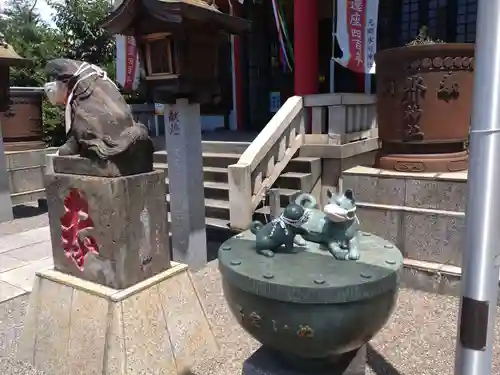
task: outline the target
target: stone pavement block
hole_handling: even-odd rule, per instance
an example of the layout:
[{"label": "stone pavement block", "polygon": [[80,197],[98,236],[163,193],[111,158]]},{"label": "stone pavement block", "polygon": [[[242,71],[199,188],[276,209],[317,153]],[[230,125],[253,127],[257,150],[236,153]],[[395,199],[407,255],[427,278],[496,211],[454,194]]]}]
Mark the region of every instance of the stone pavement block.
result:
[{"label": "stone pavement block", "polygon": [[2,302],[8,300],[26,293],[26,291],[18,287],[2,281],[0,281],[0,302]]},{"label": "stone pavement block", "polygon": [[0,253],[2,253],[22,247],[46,241],[50,241],[50,231],[48,226],[19,233],[11,234],[3,236],[0,236]]},{"label": "stone pavement block", "polygon": [[460,182],[454,181],[450,181],[406,179],[406,194],[405,205],[411,207],[455,211],[464,212],[467,195],[467,181]]},{"label": "stone pavement block", "polygon": [[343,190],[349,189],[353,190],[356,200],[360,202],[369,203],[374,203],[388,205],[405,205],[405,180],[401,178],[386,178],[378,176],[358,175],[344,174],[342,177],[343,182],[342,186]]},{"label": "stone pavement block", "polygon": [[165,320],[163,314],[161,302],[157,287],[153,286],[145,290],[126,299],[121,302],[122,308],[122,322],[124,333],[124,343],[126,351],[126,363],[128,372],[132,374],[138,374],[147,373],[155,369],[163,369],[163,374],[175,374],[176,370],[175,361]]},{"label": "stone pavement block", "polygon": [[17,259],[26,262],[32,262],[51,257],[52,253],[52,246],[50,241],[46,241],[38,243],[32,245],[28,245],[23,247],[8,251],[0,255],[2,255]]},{"label": "stone pavement block", "polygon": [[108,301],[97,296],[74,288],[71,304],[69,336],[69,342],[66,355],[68,374],[75,375],[102,375],[104,359],[107,322],[106,318],[100,319],[97,317],[107,317],[109,304]]},{"label": "stone pavement block", "polygon": [[[74,289],[63,284],[58,284],[46,279],[41,279],[39,287],[35,290],[38,294],[32,293],[30,297],[30,305],[28,311],[36,316],[36,325],[33,332],[25,332],[29,338],[34,338],[37,346],[30,346],[25,342],[21,341],[21,347],[30,349],[29,352],[32,356],[31,362],[36,364],[37,368],[46,373],[55,375],[56,371],[61,371],[60,373],[71,374],[67,369],[68,358],[67,355],[70,332],[71,318],[71,305]],[[37,307],[31,309],[32,302]],[[33,319],[29,314],[26,319]]]},{"label": "stone pavement block", "polygon": [[45,270],[53,267],[53,262],[51,258],[46,258],[41,260],[34,262],[29,263],[21,267],[4,272],[0,274],[0,281],[3,281],[13,285],[26,291],[31,291],[35,277],[35,272]]},{"label": "stone pavement block", "polygon": [[[22,331],[29,299],[29,294],[24,291],[24,294],[0,303],[0,358],[4,359],[5,358],[14,356],[18,350],[19,346],[19,339]],[[5,375],[10,375],[8,371],[3,370],[0,364],[0,374]],[[24,374],[19,371],[18,374]],[[11,370],[14,374],[16,372]]]},{"label": "stone pavement block", "polygon": [[400,232],[401,232],[401,228],[402,212],[394,210],[390,211],[386,209],[367,207],[362,207],[358,206],[357,211],[357,215],[360,222],[360,226],[362,231],[371,233],[381,237],[393,243],[400,248],[402,244]]},{"label": "stone pavement block", "polygon": [[465,218],[423,213],[405,213],[403,218],[404,228],[404,242],[402,247],[405,257],[425,261],[452,265],[457,266],[461,266],[461,261],[464,241],[465,227]]},{"label": "stone pavement block", "polygon": [[27,264],[27,263],[23,261],[4,254],[0,254],[0,273],[11,270],[12,269],[18,268]]},{"label": "stone pavement block", "polygon": [[218,348],[196,293],[194,284],[187,273],[187,265],[173,263],[171,268],[127,289],[117,290],[52,270],[38,273],[25,321],[26,325],[17,357],[49,375],[90,375],[99,374],[112,375],[139,374],[186,375],[199,362],[211,361],[218,353]]},{"label": "stone pavement block", "polygon": [[197,368],[201,362],[209,358],[217,344],[208,322],[208,318],[204,319],[200,319],[201,316],[205,316],[205,312],[200,302],[192,280],[187,272],[171,279],[164,287],[158,287],[162,306],[177,366],[179,370],[188,369],[192,366]]}]

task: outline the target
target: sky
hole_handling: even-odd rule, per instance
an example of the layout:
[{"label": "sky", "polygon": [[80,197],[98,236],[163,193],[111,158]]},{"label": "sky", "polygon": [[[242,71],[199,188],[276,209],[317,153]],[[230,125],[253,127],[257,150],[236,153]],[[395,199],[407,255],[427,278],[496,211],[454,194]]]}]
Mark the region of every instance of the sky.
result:
[{"label": "sky", "polygon": [[[52,23],[51,15],[52,11],[50,7],[47,5],[46,0],[39,0],[37,1],[37,5],[36,7],[40,13],[41,17],[46,21],[50,23]],[[6,0],[0,0],[0,9],[3,9]]]},{"label": "sky", "polygon": [[[52,11],[52,10],[47,4],[45,0],[38,0],[37,4],[37,8],[41,15],[42,19],[50,23],[52,23],[51,15]],[[0,1],[4,1],[5,0],[0,0]]]}]

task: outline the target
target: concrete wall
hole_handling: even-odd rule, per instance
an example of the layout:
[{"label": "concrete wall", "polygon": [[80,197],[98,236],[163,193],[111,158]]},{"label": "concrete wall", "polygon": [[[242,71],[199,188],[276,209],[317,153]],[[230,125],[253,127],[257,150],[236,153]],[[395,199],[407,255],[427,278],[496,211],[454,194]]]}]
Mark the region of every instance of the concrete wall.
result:
[{"label": "concrete wall", "polygon": [[44,148],[46,149],[5,152],[7,170],[9,181],[9,188],[13,205],[35,201],[39,199],[45,198],[45,191],[43,181],[43,176],[45,168],[45,154],[56,152],[56,148]]}]

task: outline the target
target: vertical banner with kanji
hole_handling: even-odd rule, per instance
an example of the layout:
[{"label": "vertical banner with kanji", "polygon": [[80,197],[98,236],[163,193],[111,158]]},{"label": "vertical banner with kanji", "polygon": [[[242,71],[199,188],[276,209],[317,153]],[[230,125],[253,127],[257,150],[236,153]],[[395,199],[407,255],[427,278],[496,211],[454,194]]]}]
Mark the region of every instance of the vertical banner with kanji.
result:
[{"label": "vertical banner with kanji", "polygon": [[342,57],[334,59],[336,62],[353,71],[361,73],[374,73],[374,56],[376,52],[377,23],[379,0],[337,0],[337,14],[336,37],[342,52]]},{"label": "vertical banner with kanji", "polygon": [[140,74],[139,57],[135,38],[131,36],[116,35],[116,81],[126,90],[137,90],[139,84]]}]

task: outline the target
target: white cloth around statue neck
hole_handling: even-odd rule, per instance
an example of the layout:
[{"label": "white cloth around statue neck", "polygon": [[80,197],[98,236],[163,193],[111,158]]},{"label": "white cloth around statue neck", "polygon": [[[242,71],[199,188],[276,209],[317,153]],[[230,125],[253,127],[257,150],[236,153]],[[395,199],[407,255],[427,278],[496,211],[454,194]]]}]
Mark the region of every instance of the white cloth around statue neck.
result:
[{"label": "white cloth around statue neck", "polygon": [[[95,65],[84,62],[80,66],[77,70],[73,75],[73,77],[81,76],[76,82],[73,86],[67,98],[65,109],[65,126],[66,134],[68,134],[71,128],[71,102],[75,91],[77,87],[81,82],[90,77],[96,75],[100,78],[104,80],[108,80],[110,82],[118,89],[115,83],[108,77],[106,72],[99,67]],[[89,70],[91,71],[84,75],[84,73]]]}]

